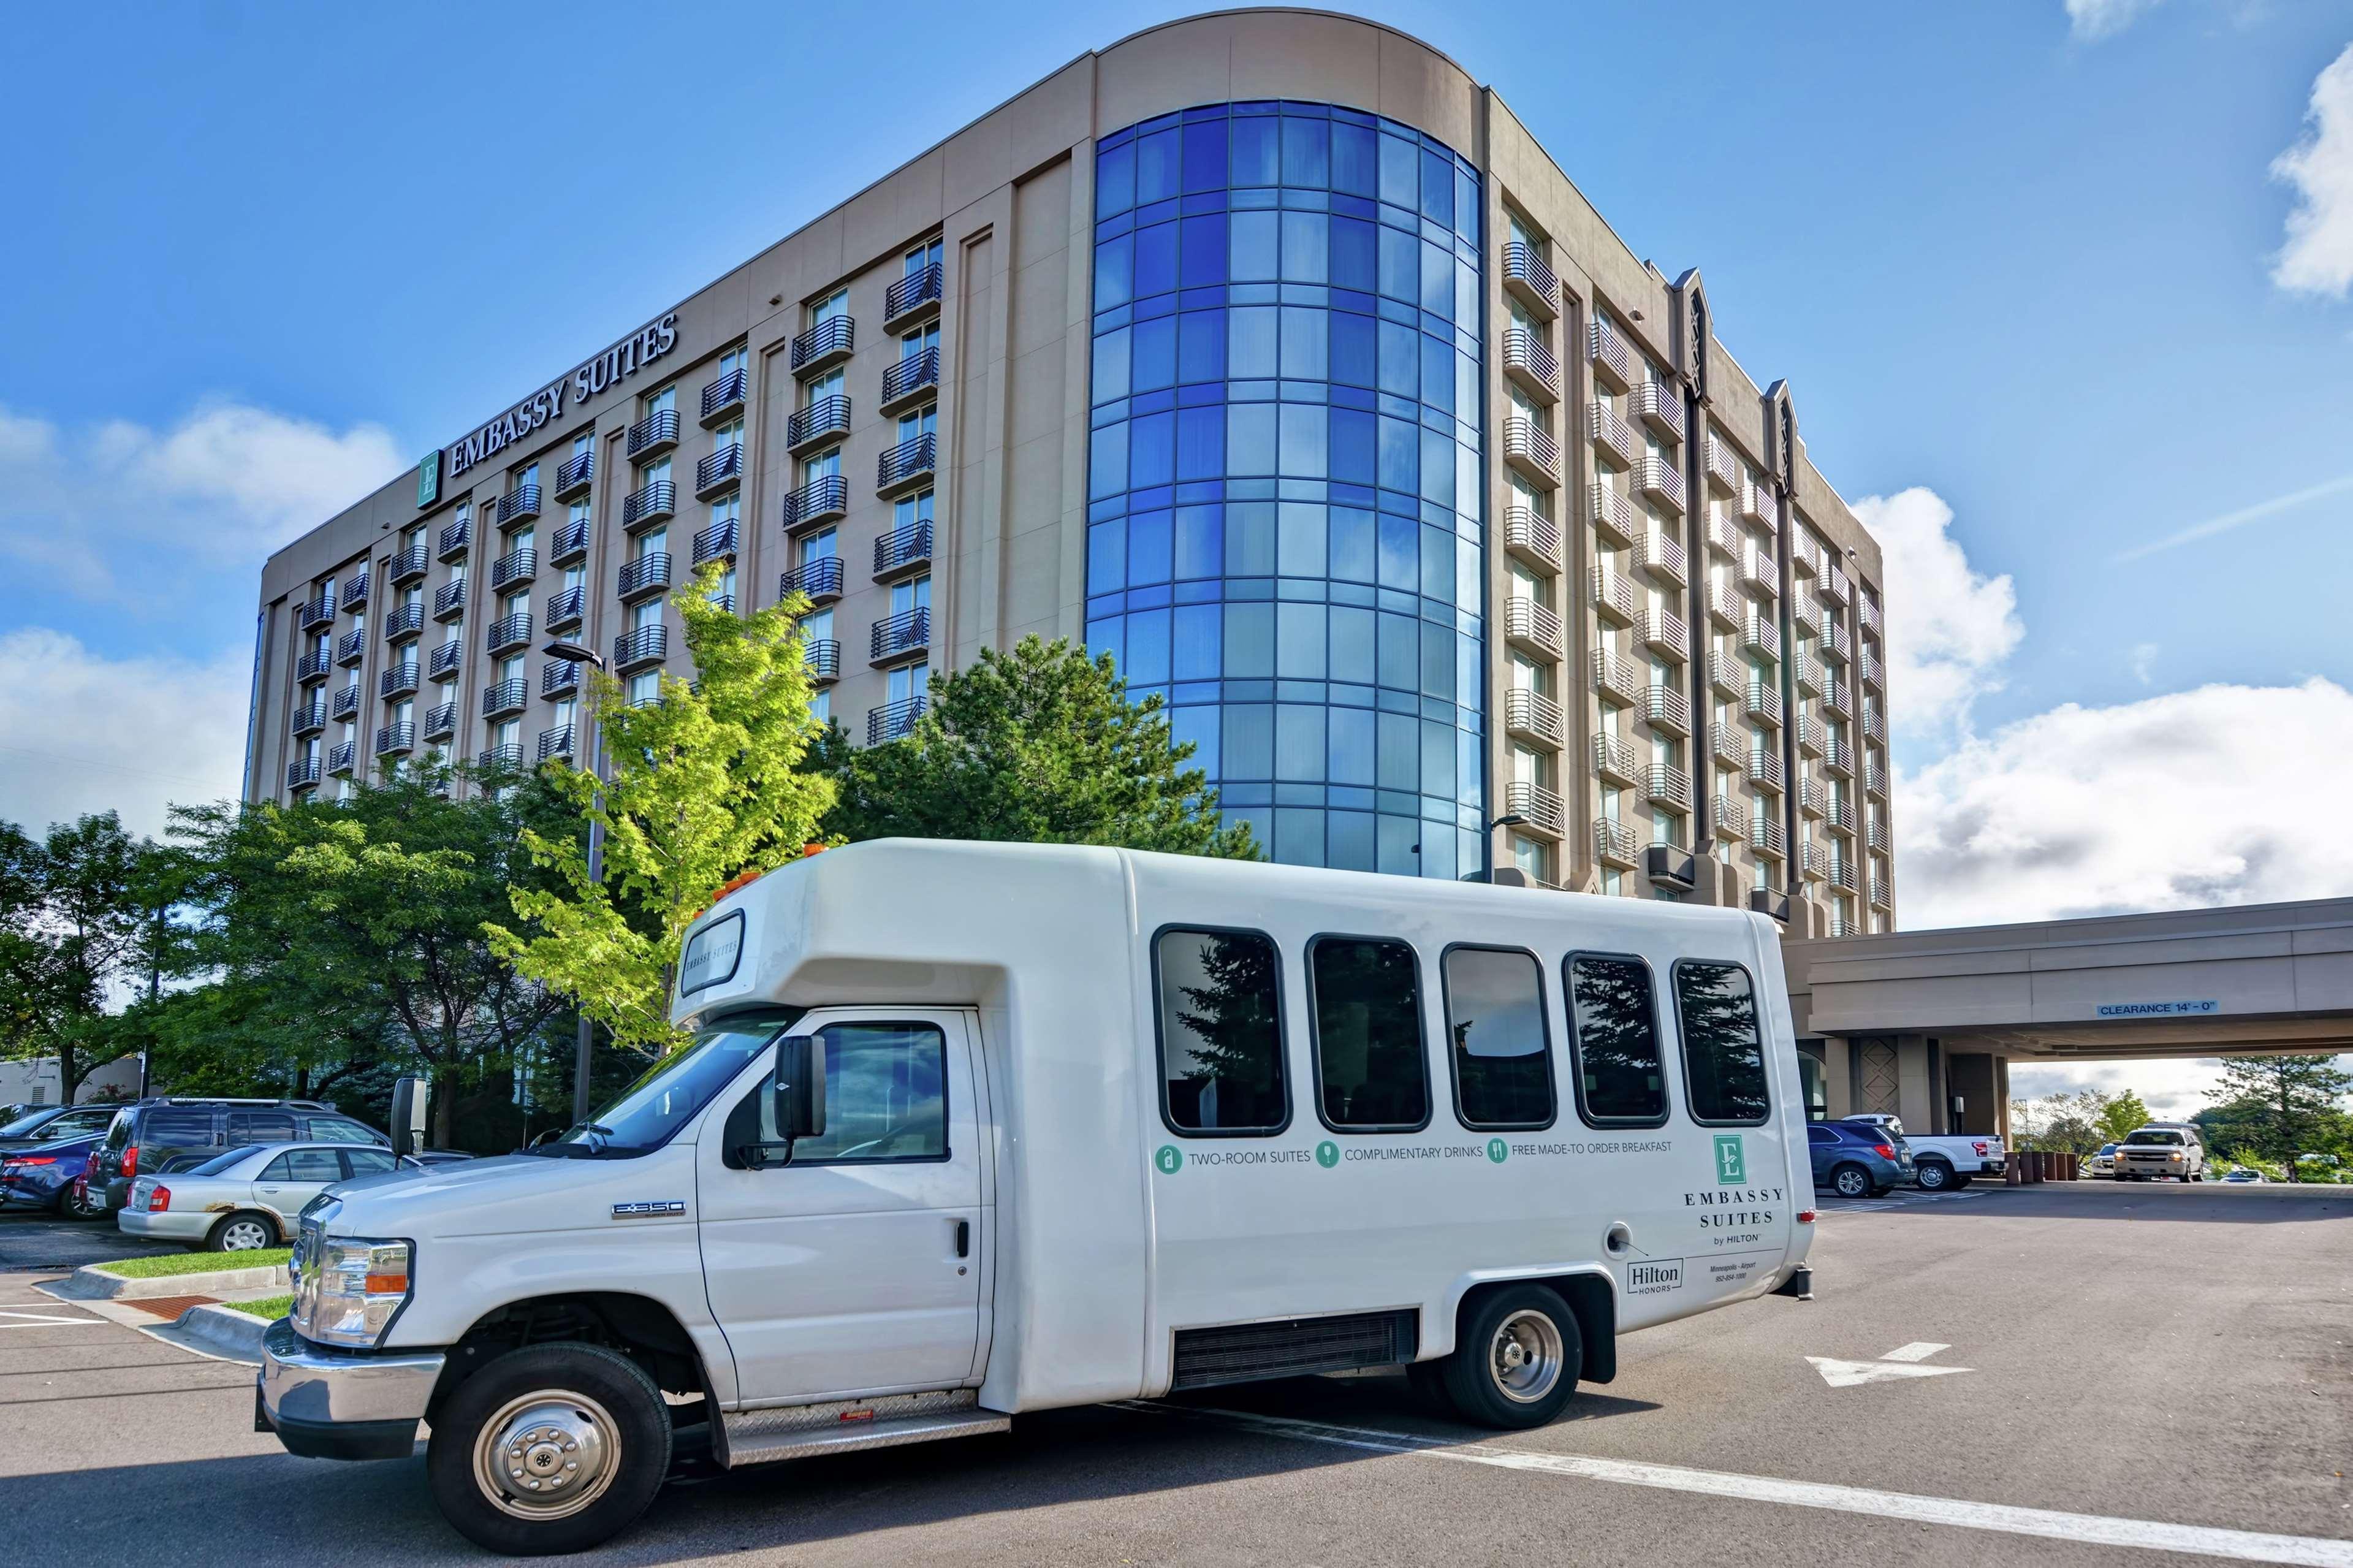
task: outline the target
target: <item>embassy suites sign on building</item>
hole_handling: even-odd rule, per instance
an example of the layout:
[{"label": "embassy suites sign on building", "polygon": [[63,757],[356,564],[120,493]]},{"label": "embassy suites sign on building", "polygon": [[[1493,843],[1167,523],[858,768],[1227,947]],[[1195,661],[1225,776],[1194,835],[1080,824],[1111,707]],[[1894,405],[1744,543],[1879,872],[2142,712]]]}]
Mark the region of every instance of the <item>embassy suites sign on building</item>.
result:
[{"label": "embassy suites sign on building", "polygon": [[438,497],[439,474],[446,473],[451,480],[565,416],[568,405],[578,406],[630,378],[671,352],[678,341],[677,313],[672,312],[590,359],[567,376],[552,382],[439,452],[429,455],[420,466],[419,506],[430,505]]}]

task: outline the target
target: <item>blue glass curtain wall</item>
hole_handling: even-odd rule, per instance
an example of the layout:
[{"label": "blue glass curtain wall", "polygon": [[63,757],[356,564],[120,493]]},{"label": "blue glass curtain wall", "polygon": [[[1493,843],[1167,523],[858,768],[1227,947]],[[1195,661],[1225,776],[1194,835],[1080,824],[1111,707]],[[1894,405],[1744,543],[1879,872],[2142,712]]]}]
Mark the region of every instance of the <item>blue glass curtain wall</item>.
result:
[{"label": "blue glass curtain wall", "polygon": [[1475,169],[1441,143],[1394,122],[1337,107],[1282,101],[1205,106],[1149,121],[1103,139],[1097,159],[1087,635],[1092,649],[1113,654],[1137,698],[1160,694],[1234,819],[1247,820],[1277,861],[1451,878],[1482,869],[1483,488],[1481,444],[1480,191]]}]

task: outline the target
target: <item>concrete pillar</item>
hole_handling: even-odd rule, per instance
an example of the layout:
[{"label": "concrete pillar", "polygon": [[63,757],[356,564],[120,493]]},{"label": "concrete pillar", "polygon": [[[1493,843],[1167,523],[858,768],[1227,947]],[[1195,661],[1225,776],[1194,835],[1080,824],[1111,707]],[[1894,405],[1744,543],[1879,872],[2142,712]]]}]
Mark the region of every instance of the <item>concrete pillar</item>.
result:
[{"label": "concrete pillar", "polygon": [[1854,1114],[1855,1109],[1850,1054],[1851,1043],[1843,1037],[1830,1036],[1824,1039],[1824,1082],[1828,1116],[1833,1120]]},{"label": "concrete pillar", "polygon": [[1932,1092],[1926,1037],[1918,1035],[1905,1035],[1896,1037],[1898,1076],[1898,1115],[1906,1129],[1916,1129],[1924,1135],[1933,1134],[1941,1128]]}]

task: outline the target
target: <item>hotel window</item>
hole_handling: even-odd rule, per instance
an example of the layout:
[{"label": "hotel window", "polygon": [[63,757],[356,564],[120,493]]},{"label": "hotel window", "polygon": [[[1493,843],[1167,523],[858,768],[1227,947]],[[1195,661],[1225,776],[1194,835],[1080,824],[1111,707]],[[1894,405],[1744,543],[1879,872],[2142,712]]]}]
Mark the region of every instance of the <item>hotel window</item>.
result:
[{"label": "hotel window", "polygon": [[830,687],[818,691],[812,695],[808,704],[808,711],[812,720],[820,726],[828,726],[831,720],[830,707],[831,691]]},{"label": "hotel window", "polygon": [[644,414],[649,417],[673,410],[676,403],[676,387],[672,384],[662,387],[648,396],[643,404]]},{"label": "hotel window", "polygon": [[927,489],[912,495],[903,496],[894,502],[892,524],[893,532],[934,520],[934,492]]},{"label": "hotel window", "polygon": [[1552,845],[1514,832],[1509,842],[1514,863],[1533,881],[1549,885],[1557,884]]},{"label": "hotel window", "polygon": [[585,431],[578,434],[574,438],[570,454],[575,460],[589,453],[594,448],[595,440],[594,431]]},{"label": "hotel window", "polygon": [[835,319],[847,316],[849,313],[849,294],[845,287],[810,306],[810,323],[812,326]]},{"label": "hotel window", "polygon": [[900,340],[901,349],[900,358],[902,362],[915,358],[926,352],[937,348],[939,341],[939,324],[935,319],[922,327],[902,334]]},{"label": "hotel window", "polygon": [[801,467],[801,482],[804,486],[839,475],[840,469],[840,450],[836,446],[803,461]]},{"label": "hotel window", "polygon": [[837,367],[803,382],[803,408],[813,408],[827,398],[842,395],[846,387],[845,372],[841,367]]},{"label": "hotel window", "polygon": [[539,482],[540,464],[534,461],[512,472],[510,476],[509,493],[512,493],[527,486],[534,486]]},{"label": "hotel window", "polygon": [[898,440],[902,443],[934,432],[936,427],[936,405],[931,405],[914,412],[901,417],[898,422]]},{"label": "hotel window", "polygon": [[667,527],[654,527],[638,535],[633,545],[632,560],[640,560],[665,552],[667,543]]},{"label": "hotel window", "polygon": [[944,254],[943,241],[936,238],[912,248],[903,256],[903,275],[914,276],[929,267],[941,264]]},{"label": "hotel window", "polygon": [[931,577],[927,575],[894,584],[891,589],[890,614],[894,617],[917,609],[928,609],[931,602]]},{"label": "hotel window", "polygon": [[805,567],[818,561],[832,558],[838,554],[838,531],[829,526],[804,537],[799,543],[797,564]]},{"label": "hotel window", "polygon": [[626,694],[628,702],[633,706],[646,705],[659,700],[659,671],[648,671],[630,676],[627,683]]},{"label": "hotel window", "polygon": [[714,453],[723,450],[731,447],[741,447],[744,439],[744,424],[739,419],[718,427],[713,433]]},{"label": "hotel window", "polygon": [[748,349],[739,347],[729,350],[723,354],[717,365],[717,379],[723,381],[739,370],[748,370],[749,361]]},{"label": "hotel window", "polygon": [[666,454],[638,469],[638,477],[641,487],[649,487],[658,483],[667,482],[670,479],[671,464],[670,457]]},{"label": "hotel window", "polygon": [[634,632],[662,625],[662,604],[659,599],[638,603],[630,609],[630,629]]},{"label": "hotel window", "polygon": [[736,609],[735,598],[737,572],[732,558],[725,566],[716,580],[709,596],[710,602],[721,605],[732,611]]},{"label": "hotel window", "polygon": [[929,681],[928,662],[892,669],[888,673],[886,683],[886,703],[895,705],[926,694]]}]

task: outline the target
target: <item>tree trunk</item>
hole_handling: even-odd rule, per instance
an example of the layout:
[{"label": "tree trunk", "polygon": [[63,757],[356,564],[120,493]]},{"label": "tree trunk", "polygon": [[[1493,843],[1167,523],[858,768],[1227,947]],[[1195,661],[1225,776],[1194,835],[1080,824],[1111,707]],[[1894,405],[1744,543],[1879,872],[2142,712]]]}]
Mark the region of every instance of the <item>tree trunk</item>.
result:
[{"label": "tree trunk", "polygon": [[433,1086],[434,1096],[432,1146],[444,1150],[452,1148],[456,1097],[454,1086],[446,1077],[437,1079]]}]

